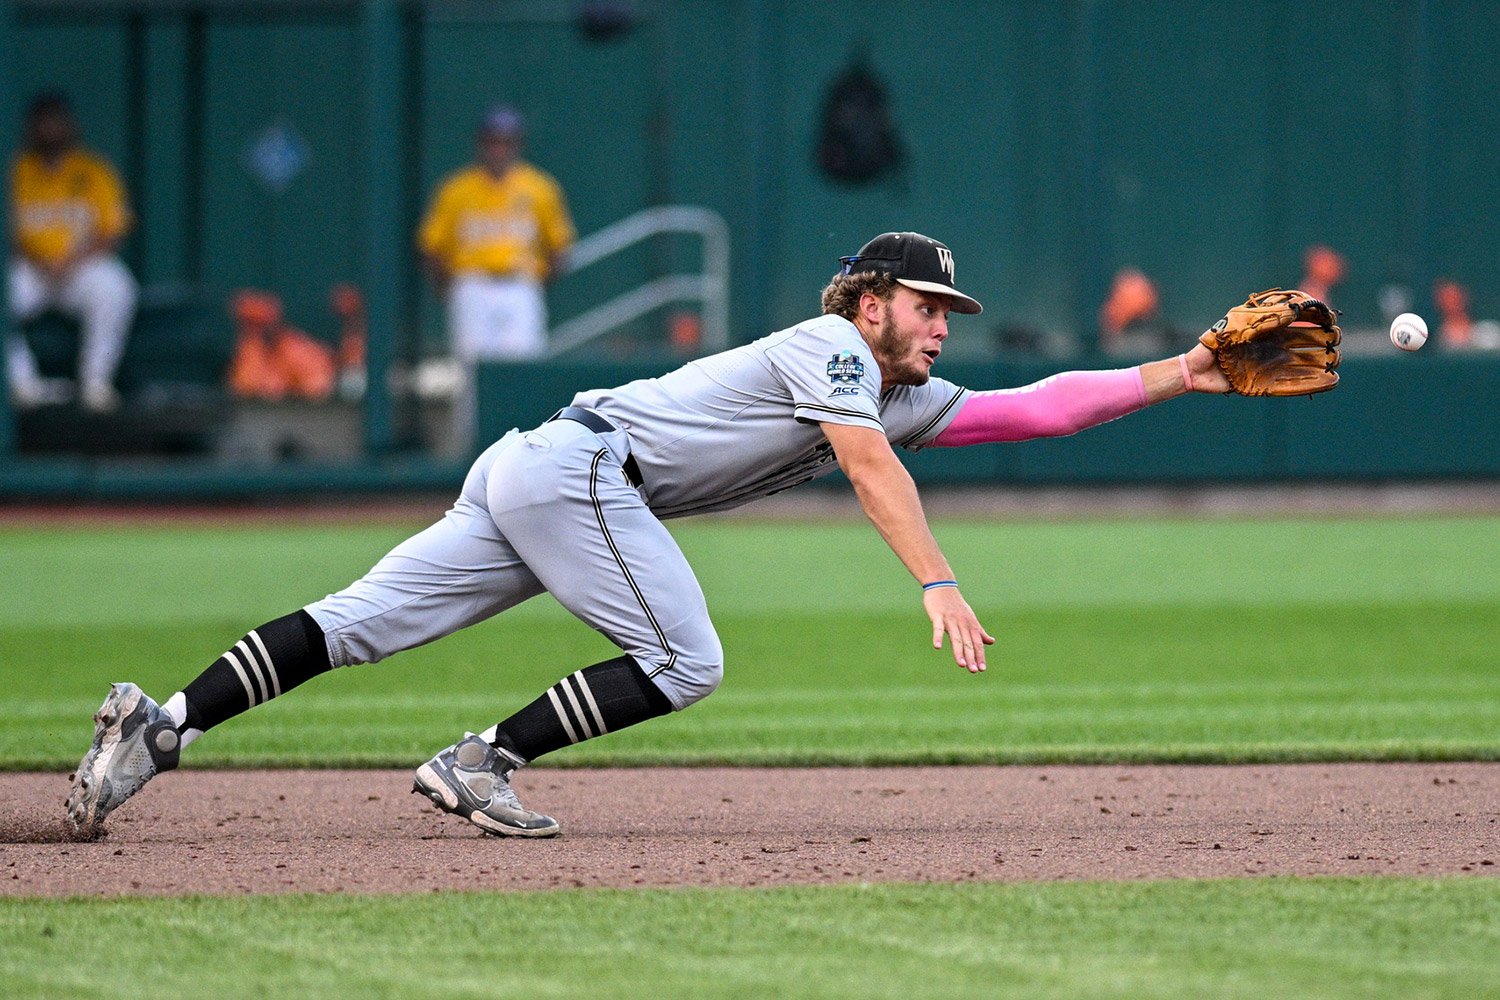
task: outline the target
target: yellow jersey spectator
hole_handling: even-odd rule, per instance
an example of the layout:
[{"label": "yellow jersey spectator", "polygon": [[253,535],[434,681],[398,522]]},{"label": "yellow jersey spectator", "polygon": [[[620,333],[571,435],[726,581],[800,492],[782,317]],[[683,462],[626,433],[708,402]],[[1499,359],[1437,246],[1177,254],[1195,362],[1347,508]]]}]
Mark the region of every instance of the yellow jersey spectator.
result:
[{"label": "yellow jersey spectator", "polygon": [[445,302],[452,349],[466,375],[454,413],[461,444],[472,440],[474,367],[481,360],[535,358],[545,353],[547,320],[543,287],[565,269],[566,253],[577,237],[561,187],[553,177],[519,158],[525,142],[525,121],[513,107],[498,106],[485,115],[476,133],[476,162],[446,178],[434,196],[417,236],[426,271]]},{"label": "yellow jersey spectator", "polygon": [[[9,300],[13,322],[20,325],[51,308],[81,321],[82,337],[78,366],[80,398],[86,408],[101,412],[114,409],[119,399],[112,384],[134,315],[138,292],[135,281],[116,253],[133,220],[121,182],[108,162],[79,145],[77,124],[65,96],[46,92],[33,100],[26,115],[24,145],[11,170],[11,259],[8,277]],[[7,372],[13,401],[22,408],[63,401],[72,395],[71,384],[41,378],[35,359],[17,328],[7,335]]]}]

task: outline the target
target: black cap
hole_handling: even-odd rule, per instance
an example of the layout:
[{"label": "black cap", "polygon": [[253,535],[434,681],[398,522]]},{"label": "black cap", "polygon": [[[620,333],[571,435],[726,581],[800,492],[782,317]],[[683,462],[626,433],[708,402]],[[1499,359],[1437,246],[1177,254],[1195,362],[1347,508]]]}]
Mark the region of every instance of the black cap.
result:
[{"label": "black cap", "polygon": [[952,311],[965,314],[978,314],[982,312],[981,303],[953,288],[954,274],[953,255],[947,246],[928,237],[912,232],[884,233],[869,242],[855,255],[840,258],[843,274],[877,272],[890,274],[901,284],[917,290],[949,296],[952,300]]}]

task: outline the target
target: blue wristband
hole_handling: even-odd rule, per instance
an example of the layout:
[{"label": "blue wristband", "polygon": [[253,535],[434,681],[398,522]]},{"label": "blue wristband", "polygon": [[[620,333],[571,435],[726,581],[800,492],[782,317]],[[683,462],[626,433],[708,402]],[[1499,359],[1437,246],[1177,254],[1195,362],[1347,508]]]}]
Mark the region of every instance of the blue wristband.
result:
[{"label": "blue wristband", "polygon": [[954,580],[941,580],[928,583],[922,585],[922,590],[925,592],[932,589],[943,587],[952,587],[957,588],[959,584]]}]

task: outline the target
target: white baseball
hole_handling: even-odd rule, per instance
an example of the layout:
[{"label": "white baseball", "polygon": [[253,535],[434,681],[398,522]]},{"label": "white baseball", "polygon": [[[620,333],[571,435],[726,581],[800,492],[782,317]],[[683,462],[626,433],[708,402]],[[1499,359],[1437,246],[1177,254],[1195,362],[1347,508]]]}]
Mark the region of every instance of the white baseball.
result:
[{"label": "white baseball", "polygon": [[1390,338],[1393,344],[1401,350],[1410,352],[1419,350],[1428,340],[1428,328],[1424,320],[1417,314],[1408,312],[1400,314],[1393,320],[1390,330]]}]

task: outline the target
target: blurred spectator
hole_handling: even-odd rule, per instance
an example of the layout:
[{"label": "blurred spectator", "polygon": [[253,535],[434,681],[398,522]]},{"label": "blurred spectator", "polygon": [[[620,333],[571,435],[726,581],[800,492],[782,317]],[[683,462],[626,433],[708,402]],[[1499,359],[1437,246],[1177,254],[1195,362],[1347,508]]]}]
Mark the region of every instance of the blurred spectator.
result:
[{"label": "blurred spectator", "polygon": [[1473,322],[1469,314],[1469,293],[1465,287],[1454,281],[1440,278],[1434,285],[1434,304],[1442,317],[1439,327],[1439,339],[1445,348],[1467,348],[1472,341]]},{"label": "blurred spectator", "polygon": [[1438,338],[1444,349],[1482,349],[1489,350],[1500,349],[1500,325],[1493,321],[1474,321],[1470,315],[1470,296],[1466,287],[1451,279],[1440,279],[1434,283],[1434,303],[1442,318],[1438,330]]},{"label": "blurred spectator", "polygon": [[[11,181],[11,258],[8,290],[13,321],[19,325],[50,309],[79,319],[83,328],[78,363],[81,402],[90,410],[106,413],[120,402],[113,383],[134,314],[139,288],[116,253],[133,220],[120,179],[105,160],[80,145],[77,125],[67,98],[58,93],[43,93],[32,100],[25,117],[23,147],[13,166]],[[73,390],[66,381],[43,379],[35,358],[18,329],[7,337],[7,368],[13,401],[22,408],[67,401]]]},{"label": "blurred spectator", "polygon": [[473,369],[479,360],[537,358],[546,352],[546,317],[543,287],[563,270],[566,253],[576,236],[560,185],[549,175],[520,159],[525,137],[525,121],[516,109],[504,105],[492,108],[479,125],[476,136],[476,162],[447,178],[436,193],[417,236],[425,267],[439,293],[445,297],[453,352],[465,371],[465,384],[455,407],[455,425],[465,445],[473,437]]},{"label": "blurred spectator", "polygon": [[347,283],[334,285],[330,292],[329,306],[340,325],[338,356],[337,357],[339,394],[345,399],[358,399],[364,395],[366,378],[365,373],[367,333],[367,318],[362,294],[357,286]]},{"label": "blurred spectator", "polygon": [[1348,270],[1344,258],[1330,247],[1323,245],[1314,245],[1307,248],[1304,254],[1304,273],[1299,288],[1313,297],[1332,305],[1331,295],[1333,288],[1343,281]]},{"label": "blurred spectator", "polygon": [[1099,322],[1104,339],[1104,348],[1112,350],[1122,347],[1128,330],[1147,323],[1155,318],[1159,309],[1159,294],[1152,281],[1140,270],[1133,268],[1123,268],[1116,274],[1109,296],[1100,309]]},{"label": "blurred spectator", "polygon": [[231,309],[238,328],[236,348],[230,371],[230,389],[238,397],[273,401],[292,398],[320,401],[330,398],[335,387],[336,365],[333,351],[305,333],[284,323],[281,302],[274,294],[242,289],[234,298]]}]

